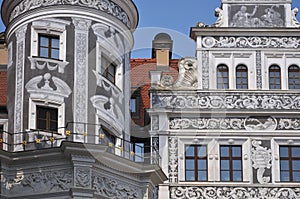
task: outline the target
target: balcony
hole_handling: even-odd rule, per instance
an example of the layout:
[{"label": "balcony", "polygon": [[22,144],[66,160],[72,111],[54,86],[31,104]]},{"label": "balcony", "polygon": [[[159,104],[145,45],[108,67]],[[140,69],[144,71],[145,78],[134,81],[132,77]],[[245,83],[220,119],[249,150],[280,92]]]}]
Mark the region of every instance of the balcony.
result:
[{"label": "balcony", "polygon": [[[83,143],[88,148],[92,148],[97,149],[97,145],[101,152],[102,151],[128,160],[139,164],[146,165],[152,164],[155,165],[159,165],[161,157],[156,149],[152,146],[148,147],[142,146],[140,144],[134,143],[116,136],[111,136],[104,132],[101,125],[81,123],[67,123],[66,127],[59,128],[57,131],[52,131],[32,129],[22,132],[15,133],[5,132],[7,131],[0,132],[0,146],[2,150],[10,152],[41,150],[49,148],[61,148],[62,142]],[[83,125],[85,130],[90,129],[94,129],[94,131],[76,132],[71,131],[75,125]],[[76,140],[82,140],[82,142],[74,141]]]}]

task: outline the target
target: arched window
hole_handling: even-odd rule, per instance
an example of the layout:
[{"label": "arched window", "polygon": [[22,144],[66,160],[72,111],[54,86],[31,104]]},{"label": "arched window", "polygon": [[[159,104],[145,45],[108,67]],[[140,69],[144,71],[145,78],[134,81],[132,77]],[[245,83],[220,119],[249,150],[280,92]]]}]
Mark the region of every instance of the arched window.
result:
[{"label": "arched window", "polygon": [[271,65],[269,68],[269,89],[281,89],[281,74],[280,67],[276,65]]},{"label": "arched window", "polygon": [[299,66],[295,65],[291,65],[288,69],[288,77],[289,85],[289,89],[300,89],[300,80],[299,82],[300,76],[300,71]]},{"label": "arched window", "polygon": [[239,89],[248,89],[248,71],[247,66],[243,65],[238,65],[236,68],[236,88]]},{"label": "arched window", "polygon": [[217,68],[217,89],[227,89],[229,88],[228,79],[228,67],[225,65],[219,65]]}]

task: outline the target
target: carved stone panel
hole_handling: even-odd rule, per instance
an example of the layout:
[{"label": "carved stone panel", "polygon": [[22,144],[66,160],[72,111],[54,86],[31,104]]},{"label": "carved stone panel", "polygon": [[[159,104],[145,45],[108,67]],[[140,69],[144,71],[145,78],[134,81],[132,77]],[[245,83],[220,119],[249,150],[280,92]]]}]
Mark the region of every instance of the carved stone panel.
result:
[{"label": "carved stone panel", "polygon": [[261,60],[262,62],[261,57],[261,51],[256,51],[256,85],[257,89],[262,89],[262,70],[261,63],[262,65]]},{"label": "carved stone panel", "polygon": [[271,149],[266,149],[271,147],[270,146],[270,141],[260,141],[254,140],[252,141],[251,158],[253,165],[252,163],[254,177],[253,182],[255,183],[266,184],[271,182],[271,173],[270,169],[272,165],[271,163],[272,157],[272,153]]},{"label": "carved stone panel", "polygon": [[178,138],[176,137],[169,137],[169,182],[172,183],[177,183],[178,181]]},{"label": "carved stone panel", "polygon": [[46,193],[51,192],[64,191],[69,190],[73,183],[73,175],[71,170],[64,169],[66,170],[54,170],[23,174],[18,174],[15,176],[4,176],[3,181],[5,188],[3,192],[8,195],[20,195],[36,193]]},{"label": "carved stone panel", "polygon": [[300,188],[295,188],[273,187],[228,187],[224,186],[218,187],[208,187],[204,186],[200,187],[192,186],[183,186],[179,187],[170,187],[170,198],[173,199],[213,199],[221,198],[224,199],[284,199],[296,199],[300,198]]},{"label": "carved stone panel", "polygon": [[209,89],[209,52],[207,51],[203,51],[202,56],[202,85],[203,89]]},{"label": "carved stone panel", "polygon": [[284,5],[277,4],[275,5],[248,5],[242,4],[244,5],[231,5],[229,8],[229,26],[234,27],[284,27],[285,25],[285,10]]},{"label": "carved stone panel", "polygon": [[81,167],[77,167],[76,169],[75,167],[75,185],[76,187],[89,188],[91,187],[91,172],[90,168]]}]

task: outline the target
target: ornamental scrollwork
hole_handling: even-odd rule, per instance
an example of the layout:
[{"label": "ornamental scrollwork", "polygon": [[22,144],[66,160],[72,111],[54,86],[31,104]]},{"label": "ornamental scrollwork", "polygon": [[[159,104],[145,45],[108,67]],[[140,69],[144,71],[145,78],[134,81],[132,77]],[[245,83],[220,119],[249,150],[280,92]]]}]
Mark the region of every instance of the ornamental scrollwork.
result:
[{"label": "ornamental scrollwork", "polygon": [[68,190],[72,185],[73,180],[72,179],[73,175],[71,171],[69,170],[61,170],[59,171],[47,171],[32,173],[24,174],[20,174],[12,178],[8,177],[9,176],[4,176],[5,188],[5,192],[11,194],[21,194],[30,193],[35,192],[33,193],[53,192],[57,191]]},{"label": "ornamental scrollwork", "polygon": [[171,129],[219,129],[230,130],[228,129],[240,130],[245,128],[244,125],[246,119],[234,118],[200,118],[194,119],[184,118],[182,119],[171,119],[169,123],[170,130]]},{"label": "ornamental scrollwork", "polygon": [[176,137],[169,137],[169,179],[170,183],[177,183],[178,181],[178,138]]},{"label": "ornamental scrollwork", "polygon": [[10,21],[17,17],[25,12],[38,8],[43,7],[55,5],[74,5],[91,8],[94,9],[105,12],[115,17],[121,21],[128,27],[132,26],[131,25],[128,15],[125,12],[120,6],[113,2],[109,0],[88,0],[90,1],[82,0],[42,0],[36,1],[38,0],[24,0],[18,4],[11,13],[10,17]]},{"label": "ornamental scrollwork", "polygon": [[115,199],[138,199],[143,197],[139,194],[139,193],[138,189],[134,187],[124,183],[122,183],[118,180],[98,175],[96,175],[93,180],[92,187],[95,190],[96,194],[110,198]]},{"label": "ornamental scrollwork", "polygon": [[254,37],[204,37],[202,43],[203,47],[206,48],[293,48],[295,49],[300,48],[300,38],[298,37],[260,37],[256,36]]},{"label": "ornamental scrollwork", "polygon": [[300,110],[300,96],[295,94],[296,95],[275,95],[277,94],[269,95],[255,94],[241,95],[237,94],[225,95],[213,95],[213,93],[203,93],[192,95],[177,95],[173,93],[172,95],[153,95],[152,98],[153,107],[166,108],[176,108],[181,109],[185,108],[212,109],[254,109],[275,110],[273,109],[282,110]]},{"label": "ornamental scrollwork", "polygon": [[252,154],[251,153],[251,158],[253,162],[252,167],[255,169],[257,169],[257,179],[260,184],[265,184],[269,182],[270,181],[270,177],[264,177],[264,173],[266,168],[270,169],[271,165],[272,166],[271,162],[272,158],[272,153],[271,149],[267,149],[267,147],[265,147],[259,146],[263,143],[260,141],[253,140],[252,142],[252,146],[253,146],[251,150]]},{"label": "ornamental scrollwork", "polygon": [[300,130],[300,119],[280,119],[278,125],[277,129],[278,127],[278,129],[291,130]]},{"label": "ornamental scrollwork", "polygon": [[205,187],[185,186],[180,187],[170,187],[170,199],[194,199],[198,198],[207,199],[214,199],[218,198],[227,199],[239,199],[237,198],[250,199],[258,198],[265,199],[280,199],[284,198],[287,199],[296,199],[300,198],[300,188],[296,188],[266,187],[223,187],[225,186],[219,187]]}]

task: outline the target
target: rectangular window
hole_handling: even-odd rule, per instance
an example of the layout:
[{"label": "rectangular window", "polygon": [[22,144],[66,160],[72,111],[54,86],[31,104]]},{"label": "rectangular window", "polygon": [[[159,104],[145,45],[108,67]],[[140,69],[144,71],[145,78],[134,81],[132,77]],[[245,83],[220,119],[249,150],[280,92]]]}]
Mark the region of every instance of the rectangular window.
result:
[{"label": "rectangular window", "polygon": [[59,37],[57,36],[49,35],[39,34],[38,52],[38,56],[40,57],[47,58],[55,59],[59,59]]},{"label": "rectangular window", "polygon": [[137,162],[144,162],[144,143],[135,143],[131,144],[131,149],[134,153],[134,161]]},{"label": "rectangular window", "polygon": [[116,73],[116,69],[117,65],[113,63],[112,63],[107,59],[103,57],[102,56],[101,63],[101,74],[107,79],[114,84],[115,84]]},{"label": "rectangular window", "polygon": [[3,132],[4,130],[4,125],[1,125],[0,123],[0,132]]},{"label": "rectangular window", "polygon": [[280,149],[280,180],[284,182],[300,182],[300,146],[281,146]]},{"label": "rectangular window", "polygon": [[39,106],[37,106],[37,129],[46,130],[57,131],[58,127],[58,109],[54,108]]},{"label": "rectangular window", "polygon": [[190,145],[185,147],[185,177],[186,181],[207,181],[207,147],[204,145]]},{"label": "rectangular window", "polygon": [[221,181],[242,181],[243,178],[242,173],[242,147],[240,146],[220,146],[220,165]]}]

